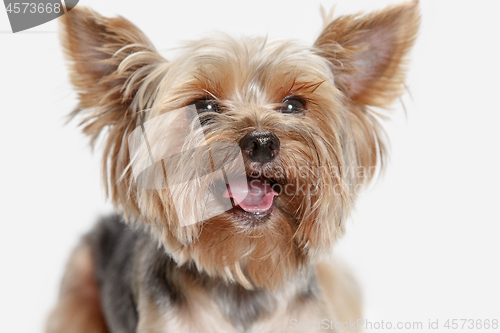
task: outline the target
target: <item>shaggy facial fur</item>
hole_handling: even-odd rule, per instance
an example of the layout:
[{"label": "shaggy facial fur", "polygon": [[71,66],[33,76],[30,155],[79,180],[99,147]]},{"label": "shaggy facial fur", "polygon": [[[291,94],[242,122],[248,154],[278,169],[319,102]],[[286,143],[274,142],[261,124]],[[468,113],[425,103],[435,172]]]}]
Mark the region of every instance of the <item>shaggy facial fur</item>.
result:
[{"label": "shaggy facial fur", "polygon": [[[329,255],[335,242],[344,232],[344,221],[351,211],[360,187],[368,183],[385,158],[383,131],[371,106],[386,108],[400,95],[404,79],[405,57],[414,42],[419,20],[417,1],[394,6],[368,15],[351,15],[337,18],[325,17],[324,30],[311,48],[292,41],[270,41],[260,38],[235,39],[225,34],[187,44],[175,60],[164,59],[138,28],[124,18],[106,18],[88,9],[78,7],[62,16],[62,41],[69,64],[71,81],[78,92],[80,103],[72,116],[83,116],[84,131],[94,143],[100,135],[104,136],[103,170],[104,184],[116,208],[135,229],[150,235],[145,243],[161,244],[163,256],[157,261],[168,265],[168,279],[179,274],[187,279],[183,288],[209,290],[221,288],[232,298],[251,292],[283,297],[288,302],[298,302],[297,295],[306,291],[316,279],[315,266],[323,257]],[[272,207],[258,215],[238,204],[232,195],[232,209],[197,223],[186,223],[188,216],[202,209],[201,198],[190,186],[149,188],[141,185],[133,171],[134,161],[129,139],[133,131],[156,118],[189,105],[196,105],[201,128],[193,130],[182,149],[195,149],[203,138],[206,142],[212,170],[218,170],[235,154],[242,153],[248,183],[254,182],[271,193],[265,186],[272,186]],[[178,161],[167,160],[167,150],[158,157],[154,174],[168,182],[194,179],[202,166],[192,162],[203,158],[198,152],[178,156]],[[338,290],[314,296],[322,313],[343,312],[322,304],[344,292]],[[167,135],[170,143],[180,139],[174,128],[161,128],[162,137],[147,144],[168,150],[161,142]],[[135,271],[134,304],[140,303],[143,272]],[[228,321],[228,326],[244,331],[252,325],[243,319]],[[95,240],[84,243],[94,250],[93,258],[101,257]],[[148,257],[145,244],[140,249],[134,240],[136,252]],[[222,311],[216,313],[222,320],[235,317]],[[276,310],[269,306],[259,310],[268,314]],[[175,202],[183,202],[185,210],[176,209]],[[159,317],[148,311],[142,318]],[[207,182],[221,181],[209,175]],[[198,275],[203,282],[191,282]]]}]

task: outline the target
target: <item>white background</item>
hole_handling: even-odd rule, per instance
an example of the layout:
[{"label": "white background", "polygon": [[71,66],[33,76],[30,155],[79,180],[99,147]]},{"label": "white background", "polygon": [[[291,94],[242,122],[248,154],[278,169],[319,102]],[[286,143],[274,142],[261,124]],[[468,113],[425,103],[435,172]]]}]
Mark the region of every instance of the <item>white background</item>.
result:
[{"label": "white background", "polygon": [[[429,319],[440,320],[441,326],[447,318],[500,319],[500,276],[499,261],[500,109],[498,105],[500,68],[499,63],[500,4],[496,1],[422,0],[421,5],[423,21],[417,44],[414,49],[407,83],[411,93],[402,98],[408,112],[406,117],[401,103],[396,103],[386,127],[392,144],[391,159],[384,176],[361,197],[349,225],[347,235],[338,246],[338,254],[352,266],[363,287],[367,318],[374,322],[423,321],[426,328]],[[0,278],[0,319],[2,332],[40,332],[44,318],[55,300],[65,261],[81,234],[88,230],[99,215],[111,211],[100,185],[100,148],[92,154],[75,121],[65,125],[65,117],[77,103],[75,94],[69,84],[57,34],[57,22],[50,22],[24,33],[11,34],[6,12],[0,8],[0,79],[1,147],[0,180],[1,187]],[[122,15],[138,25],[160,50],[178,47],[183,40],[200,38],[217,29],[236,35],[267,35],[271,38],[293,38],[310,45],[319,33],[322,24],[319,12],[320,3],[329,8],[336,3],[336,15],[380,8],[399,1],[382,0],[240,1],[87,1],[78,4],[90,6],[104,15]]]}]

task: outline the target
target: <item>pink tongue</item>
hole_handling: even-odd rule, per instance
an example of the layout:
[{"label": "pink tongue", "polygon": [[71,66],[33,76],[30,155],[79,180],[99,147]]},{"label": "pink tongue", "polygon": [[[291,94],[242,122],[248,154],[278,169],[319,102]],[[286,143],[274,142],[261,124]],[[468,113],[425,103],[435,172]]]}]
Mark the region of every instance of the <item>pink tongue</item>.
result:
[{"label": "pink tongue", "polygon": [[279,195],[271,188],[270,184],[265,182],[260,179],[251,179],[248,183],[246,179],[231,181],[229,185],[229,192],[227,188],[222,197],[229,197],[233,198],[234,202],[241,207],[244,211],[253,213],[264,212],[270,209],[273,203],[274,197]]}]

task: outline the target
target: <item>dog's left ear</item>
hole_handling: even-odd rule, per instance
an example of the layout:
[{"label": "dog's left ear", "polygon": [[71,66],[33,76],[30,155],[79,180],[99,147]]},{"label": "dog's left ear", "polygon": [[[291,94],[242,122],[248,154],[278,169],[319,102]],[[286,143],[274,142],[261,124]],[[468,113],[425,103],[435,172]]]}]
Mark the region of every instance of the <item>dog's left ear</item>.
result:
[{"label": "dog's left ear", "polygon": [[388,107],[401,93],[402,85],[404,81],[404,59],[414,42],[419,24],[419,18],[418,1],[413,1],[390,7],[364,16],[356,15],[341,16],[327,25],[324,29],[314,45],[318,54],[328,59],[331,63],[336,84],[340,88],[345,91],[347,96],[355,102],[360,104],[381,107]]}]

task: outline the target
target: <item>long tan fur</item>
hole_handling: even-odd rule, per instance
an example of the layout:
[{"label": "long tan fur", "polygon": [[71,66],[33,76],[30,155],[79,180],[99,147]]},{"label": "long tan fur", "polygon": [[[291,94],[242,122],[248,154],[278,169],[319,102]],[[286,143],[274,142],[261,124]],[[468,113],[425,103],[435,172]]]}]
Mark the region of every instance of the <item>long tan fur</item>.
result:
[{"label": "long tan fur", "polygon": [[[100,135],[104,136],[103,173],[105,186],[116,208],[122,211],[127,219],[148,228],[158,242],[178,265],[192,264],[203,274],[241,285],[248,289],[261,288],[273,292],[330,254],[334,244],[344,233],[345,221],[353,207],[360,188],[369,183],[385,158],[385,139],[378,115],[371,107],[387,108],[401,94],[404,81],[406,56],[414,42],[419,22],[418,1],[412,1],[366,15],[347,15],[334,19],[325,14],[325,28],[311,48],[292,41],[269,41],[259,38],[236,39],[222,34],[208,39],[187,43],[180,55],[170,62],[164,59],[140,30],[124,18],[106,18],[88,9],[77,7],[61,17],[62,42],[69,64],[71,81],[79,94],[79,106],[72,115],[82,117],[83,131],[95,142]],[[200,223],[185,225],[173,204],[174,195],[189,198],[192,194],[180,190],[141,188],[133,175],[128,139],[131,133],[145,122],[191,104],[202,97],[216,100],[222,111],[213,114],[202,132],[207,143],[238,143],[250,131],[271,131],[281,142],[279,155],[264,166],[246,163],[247,174],[261,173],[291,191],[282,193],[274,200],[275,210],[266,222],[250,228],[229,211]],[[276,112],[289,95],[300,98],[308,105],[302,115],[295,115]],[[347,275],[317,266],[322,285],[328,286],[327,275],[343,286]],[[325,287],[325,293],[336,308],[346,305],[338,300],[338,290]],[[175,176],[181,179],[192,177],[196,170],[180,167]],[[346,317],[360,313],[356,300],[348,303],[353,310],[346,314],[339,310],[339,316]],[[212,156],[212,163],[216,164],[232,151],[228,148]],[[166,128],[173,141],[177,133]],[[346,298],[355,299],[355,295],[342,293]]]}]

